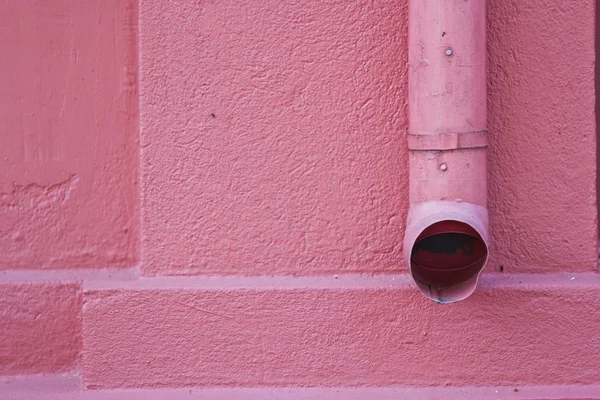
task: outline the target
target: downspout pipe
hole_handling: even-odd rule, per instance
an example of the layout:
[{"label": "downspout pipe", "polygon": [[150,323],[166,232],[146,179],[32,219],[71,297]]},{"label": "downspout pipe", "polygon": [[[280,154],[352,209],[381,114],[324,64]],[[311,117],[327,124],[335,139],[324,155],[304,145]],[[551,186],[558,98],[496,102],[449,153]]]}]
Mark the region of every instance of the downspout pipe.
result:
[{"label": "downspout pipe", "polygon": [[417,287],[425,296],[438,303],[450,303],[465,299],[475,291],[478,278],[488,259],[487,163],[486,55],[485,0],[409,0],[409,131],[408,136],[409,158],[409,207],[404,240],[404,260]]}]

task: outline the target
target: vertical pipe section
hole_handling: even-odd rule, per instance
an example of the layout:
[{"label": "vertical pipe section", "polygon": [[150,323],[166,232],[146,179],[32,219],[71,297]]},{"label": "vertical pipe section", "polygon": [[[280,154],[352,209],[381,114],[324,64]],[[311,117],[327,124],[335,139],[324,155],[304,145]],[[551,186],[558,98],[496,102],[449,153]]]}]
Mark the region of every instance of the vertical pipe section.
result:
[{"label": "vertical pipe section", "polygon": [[409,118],[410,130],[408,135],[410,179],[410,205],[404,241],[404,259],[417,286],[424,295],[438,303],[448,303],[466,299],[476,288],[478,277],[488,259],[488,231],[486,150],[487,146],[485,0],[409,0]]}]

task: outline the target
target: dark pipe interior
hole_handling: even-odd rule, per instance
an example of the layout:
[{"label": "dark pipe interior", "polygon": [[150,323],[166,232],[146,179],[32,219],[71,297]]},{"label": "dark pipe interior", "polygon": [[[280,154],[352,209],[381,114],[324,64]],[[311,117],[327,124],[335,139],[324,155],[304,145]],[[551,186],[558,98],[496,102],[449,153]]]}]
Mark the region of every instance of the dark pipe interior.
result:
[{"label": "dark pipe interior", "polygon": [[417,239],[411,252],[411,270],[414,278],[427,285],[437,288],[445,288],[457,285],[466,281],[478,274],[483,267],[487,257],[487,247],[484,241],[478,233],[468,225],[457,221],[442,221],[427,228]]}]

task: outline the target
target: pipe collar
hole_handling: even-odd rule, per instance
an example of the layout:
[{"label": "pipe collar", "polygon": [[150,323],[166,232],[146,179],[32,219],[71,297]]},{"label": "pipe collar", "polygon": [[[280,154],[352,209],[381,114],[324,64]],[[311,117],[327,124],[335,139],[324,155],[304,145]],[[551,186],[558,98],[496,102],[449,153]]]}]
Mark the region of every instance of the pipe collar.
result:
[{"label": "pipe collar", "polygon": [[489,245],[488,224],[488,212],[486,208],[475,204],[457,201],[431,201],[412,205],[409,210],[404,241],[404,260],[417,287],[425,296],[438,303],[450,303],[462,300],[472,294],[476,287],[479,276],[488,260]]}]

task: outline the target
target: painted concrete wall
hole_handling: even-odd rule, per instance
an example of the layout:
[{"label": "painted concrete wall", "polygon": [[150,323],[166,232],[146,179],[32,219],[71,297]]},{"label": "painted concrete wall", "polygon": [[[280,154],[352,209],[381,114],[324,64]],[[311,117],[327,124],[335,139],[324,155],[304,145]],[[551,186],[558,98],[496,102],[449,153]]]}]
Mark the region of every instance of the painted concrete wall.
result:
[{"label": "painted concrete wall", "polygon": [[[593,311],[598,299],[594,104],[594,1],[488,0],[489,175],[491,258],[482,290],[466,303],[443,309],[432,307],[407,283],[401,248],[407,205],[407,0],[209,1],[140,0],[139,11],[135,1],[14,1],[0,4],[1,56],[0,141],[0,297],[6,329],[0,337],[0,375],[82,369],[87,387],[246,385],[408,385],[561,384],[597,383],[599,322]],[[459,360],[461,372],[451,376],[436,367],[439,360]],[[540,365],[570,365],[543,375]],[[470,315],[478,318],[474,327],[465,325]],[[296,354],[296,367],[289,367],[289,354]],[[578,273],[575,283],[561,274]]]},{"label": "painted concrete wall", "polygon": [[[406,208],[405,94],[406,90],[406,4],[388,0],[375,4],[262,2],[257,4],[236,1],[188,3],[142,2],[141,56],[144,231],[142,235],[145,274],[262,273],[318,274],[327,271],[380,272],[402,270],[399,245]],[[7,2],[3,5],[5,93],[2,99],[2,268],[74,268],[136,265],[137,231],[136,40],[136,9],[124,2],[89,4],[54,1],[51,5],[32,2]],[[594,268],[594,168],[593,23],[592,2],[547,5],[489,2],[489,64],[491,156],[490,202],[494,250],[493,266],[523,272],[589,271]]]},{"label": "painted concrete wall", "polygon": [[[57,278],[51,270],[99,270],[107,267],[122,269],[137,265],[139,249],[138,155],[137,44],[137,5],[135,1],[7,0],[0,4],[0,208],[0,270],[6,271],[0,277],[0,374],[53,372],[72,368],[80,363],[83,295],[80,279],[75,271]],[[14,276],[14,270],[20,270],[22,275]]]},{"label": "painted concrete wall", "polygon": [[[142,186],[142,273],[146,275],[242,274],[319,274],[327,272],[375,272],[404,271],[400,245],[407,206],[406,96],[407,84],[407,51],[406,2],[384,1],[281,2],[271,1],[180,2],[140,2]],[[489,1],[489,37],[490,221],[492,240],[490,271],[550,273],[561,271],[596,271],[594,73],[594,2],[519,2]]]},{"label": "painted concrete wall", "polygon": [[0,269],[57,269],[127,267],[137,264],[139,235],[137,189],[138,163],[137,108],[137,10],[134,1],[101,1],[81,2],[66,0],[43,2],[28,0],[7,0],[0,5],[2,93],[0,99]]}]

